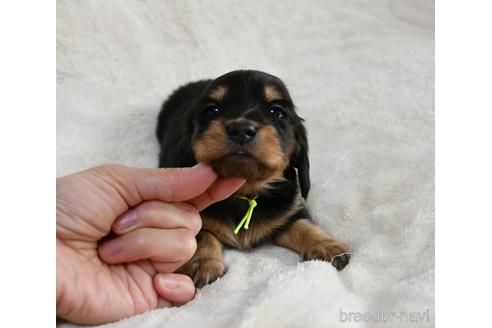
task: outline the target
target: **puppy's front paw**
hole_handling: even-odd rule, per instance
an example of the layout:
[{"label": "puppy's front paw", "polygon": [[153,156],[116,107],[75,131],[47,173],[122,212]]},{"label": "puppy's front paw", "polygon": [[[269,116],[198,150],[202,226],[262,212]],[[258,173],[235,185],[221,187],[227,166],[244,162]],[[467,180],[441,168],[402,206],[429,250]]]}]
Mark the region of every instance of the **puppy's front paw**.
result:
[{"label": "puppy's front paw", "polygon": [[202,257],[198,256],[191,259],[191,260],[178,270],[178,272],[190,276],[194,283],[196,288],[200,288],[214,281],[225,274],[225,267],[224,263],[221,259],[210,257]]},{"label": "puppy's front paw", "polygon": [[339,271],[343,269],[349,262],[350,256],[350,247],[346,244],[340,241],[334,240],[323,240],[312,244],[312,246],[307,249],[303,255],[304,260],[309,260],[318,259],[329,262]]}]

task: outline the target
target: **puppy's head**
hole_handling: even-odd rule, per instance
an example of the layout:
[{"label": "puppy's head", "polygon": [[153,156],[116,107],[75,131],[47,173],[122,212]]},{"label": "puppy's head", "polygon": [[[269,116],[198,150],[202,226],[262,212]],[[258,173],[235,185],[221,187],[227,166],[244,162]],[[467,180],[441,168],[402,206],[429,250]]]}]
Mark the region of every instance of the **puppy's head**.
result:
[{"label": "puppy's head", "polygon": [[277,77],[259,71],[233,71],[218,78],[210,84],[204,94],[195,105],[192,114],[192,147],[196,159],[211,166],[218,175],[224,177],[241,177],[247,180],[242,192],[254,193],[275,179],[294,174],[297,167],[302,194],[305,198],[309,189],[309,181],[306,132],[300,117],[296,114],[293,102],[283,82]]}]

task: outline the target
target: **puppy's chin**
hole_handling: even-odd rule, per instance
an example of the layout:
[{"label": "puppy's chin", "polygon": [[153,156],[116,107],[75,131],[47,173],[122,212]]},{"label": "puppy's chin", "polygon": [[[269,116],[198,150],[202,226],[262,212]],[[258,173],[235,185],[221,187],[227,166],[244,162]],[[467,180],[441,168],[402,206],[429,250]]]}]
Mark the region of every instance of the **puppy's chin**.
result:
[{"label": "puppy's chin", "polygon": [[235,155],[231,155],[211,161],[210,165],[218,175],[225,178],[232,177],[238,177],[246,179],[249,182],[259,182],[267,180],[274,174],[274,170],[268,167],[253,157],[248,155],[241,155],[237,154]]}]

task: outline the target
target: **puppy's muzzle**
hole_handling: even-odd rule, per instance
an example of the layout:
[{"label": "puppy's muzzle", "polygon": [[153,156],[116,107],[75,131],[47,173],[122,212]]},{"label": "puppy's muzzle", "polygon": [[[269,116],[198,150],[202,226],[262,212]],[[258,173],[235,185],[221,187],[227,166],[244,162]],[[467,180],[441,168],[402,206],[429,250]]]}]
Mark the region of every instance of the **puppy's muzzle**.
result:
[{"label": "puppy's muzzle", "polygon": [[257,134],[257,127],[253,122],[249,121],[235,121],[227,124],[226,129],[227,134],[230,140],[240,145],[243,145],[249,143],[254,140]]}]

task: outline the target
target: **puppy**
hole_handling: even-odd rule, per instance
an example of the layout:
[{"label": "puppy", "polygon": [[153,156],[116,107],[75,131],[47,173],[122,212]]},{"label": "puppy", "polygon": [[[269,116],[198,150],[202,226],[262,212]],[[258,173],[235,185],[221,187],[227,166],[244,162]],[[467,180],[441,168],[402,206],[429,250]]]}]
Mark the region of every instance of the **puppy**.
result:
[{"label": "puppy", "polygon": [[299,253],[304,260],[318,259],[330,262],[339,271],[349,263],[349,247],[318,227],[313,223],[305,201],[310,188],[308,149],[306,131],[285,85],[279,78],[259,71],[242,70],[228,73],[214,80],[206,80],[190,83],[178,89],[166,100],[158,117],[157,136],[161,146],[160,167],[188,167],[200,162],[207,164],[221,177],[243,177],[247,182],[230,198],[212,205],[202,211],[202,229],[197,236],[197,251],[191,259],[177,271],[189,275],[198,289],[225,274],[223,255],[223,246],[241,249],[250,249],[268,241]]}]

